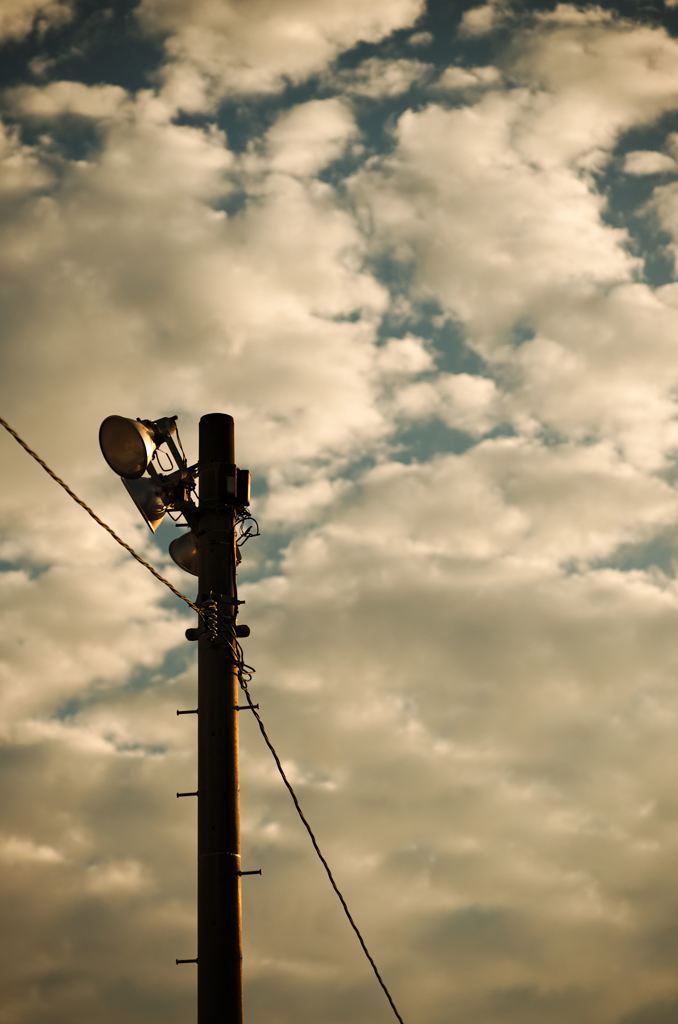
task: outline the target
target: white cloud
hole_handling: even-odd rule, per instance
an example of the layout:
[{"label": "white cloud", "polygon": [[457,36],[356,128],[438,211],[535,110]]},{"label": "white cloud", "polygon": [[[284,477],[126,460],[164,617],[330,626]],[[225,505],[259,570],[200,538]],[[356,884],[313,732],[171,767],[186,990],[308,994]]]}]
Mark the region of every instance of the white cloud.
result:
[{"label": "white cloud", "polygon": [[[302,459],[384,431],[373,405],[374,318],[385,305],[386,293],[362,267],[365,245],[351,215],[339,206],[332,188],[319,182],[300,183],[280,174],[262,174],[258,161],[249,205],[239,216],[228,217],[216,207],[236,191],[240,171],[220,132],[172,124],[152,97],[142,93],[133,109],[110,124],[97,159],[65,166],[57,195],[24,207],[6,237],[2,263],[10,275],[29,262],[43,283],[37,298],[26,277],[16,294],[12,326],[17,345],[13,372],[21,379],[48,380],[61,373],[71,388],[78,380],[83,394],[80,410],[90,436],[95,437],[98,399],[88,383],[105,373],[110,401],[124,411],[155,409],[168,373],[174,409],[234,403],[252,454],[274,463],[282,450]],[[305,157],[305,170],[337,153],[352,125],[340,104],[328,100],[329,107],[310,107],[272,129],[274,160],[264,171],[301,159],[290,134],[304,129],[311,157]],[[46,388],[51,397],[36,417],[58,415],[57,390]],[[45,348],[73,353],[52,366],[42,355]],[[325,132],[329,111],[335,119],[331,134]],[[79,344],[87,346],[88,360],[80,359]],[[309,122],[310,112],[324,116]]]},{"label": "white cloud", "polygon": [[27,35],[34,29],[41,33],[68,22],[73,16],[73,0],[4,0],[0,12],[0,40],[18,40]]},{"label": "white cloud", "polygon": [[413,421],[441,420],[451,427],[476,435],[483,435],[500,421],[497,389],[490,379],[461,373],[457,374],[439,374],[435,379],[414,383],[402,388],[396,395],[392,407],[396,414]]},{"label": "white cloud", "polygon": [[262,503],[260,514],[272,526],[283,524],[287,526],[300,524],[314,520],[323,510],[335,504],[340,493],[344,490],[346,485],[340,481],[331,481],[323,477],[294,485],[277,486],[270,497]]},{"label": "white cloud", "polygon": [[10,106],[17,114],[30,117],[49,119],[68,114],[94,119],[105,119],[118,115],[127,102],[127,92],[120,87],[113,85],[88,86],[76,81],[54,81],[42,86],[20,86],[10,90],[7,97]]},{"label": "white cloud", "polygon": [[0,167],[3,171],[0,175],[0,200],[15,199],[43,188],[51,183],[52,175],[42,163],[34,148],[21,142],[17,131],[0,123]]},{"label": "white cloud", "polygon": [[[166,34],[166,49],[172,63],[194,69],[210,83],[209,90],[217,94],[278,91],[287,80],[297,82],[322,70],[341,51],[361,41],[375,41],[414,22],[423,9],[422,0],[390,0],[366,5],[358,0],[335,0],[319,5],[310,0],[289,0],[285,3],[257,0],[249,4],[246,11],[233,1],[215,5],[207,0],[196,0],[188,6],[177,0],[168,4],[165,0],[143,0],[138,12],[145,30]],[[170,62],[169,75],[173,76],[173,66]]]},{"label": "white cloud", "polygon": [[[468,106],[447,110],[435,106],[400,117],[393,153],[357,174],[353,183],[375,251],[394,254],[411,270],[419,298],[437,300],[466,326],[469,343],[495,366],[502,400],[493,403],[491,415],[478,421],[477,429],[489,429],[497,416],[507,418],[519,432],[531,436],[545,426],[571,438],[604,437],[616,443],[635,466],[663,467],[677,443],[670,350],[675,329],[673,306],[646,287],[631,283],[641,268],[629,250],[626,233],[604,221],[605,201],[581,165],[592,154],[610,153],[607,91],[589,93],[584,120],[575,111],[581,61],[590,80],[613,82],[640,74],[647,60],[651,69],[639,95],[615,95],[618,128],[661,112],[674,86],[665,70],[673,42],[662,32],[607,19],[563,25],[562,11],[525,41],[516,40],[512,66],[523,67],[526,85],[544,76],[548,91],[514,89],[506,93],[490,93]],[[413,417],[442,416],[440,382],[425,381],[403,390],[399,408]],[[562,128],[560,116],[544,122],[545,111],[557,112],[561,103],[572,104],[573,124],[587,129],[565,144],[550,137],[554,124]],[[668,233],[674,232],[672,187],[654,191],[652,205]],[[527,326],[534,339],[516,347],[511,330]],[[564,58],[568,44],[575,52],[574,66]],[[564,59],[545,62],[562,50]],[[596,103],[600,110],[586,122]]]},{"label": "white cloud", "polygon": [[122,895],[135,895],[147,888],[150,883],[145,867],[137,861],[131,860],[124,860],[115,862],[92,865],[88,867],[84,880],[85,888],[94,894],[108,898],[115,898]]},{"label": "white cloud", "polygon": [[372,243],[389,247],[406,263],[410,263],[423,293],[434,294],[483,337],[488,337],[526,311],[550,302],[555,290],[610,282],[630,276],[635,262],[624,249],[625,234],[601,223],[604,201],[576,172],[560,167],[539,171],[513,145],[522,125],[531,118],[534,100],[530,94],[516,91],[507,94],[489,93],[473,106],[447,110],[432,106],[420,112],[407,111],[398,121],[397,146],[391,155],[355,177],[355,191],[377,227]]},{"label": "white cloud", "polygon": [[[32,1013],[61,1020],[78,1017],[83,1008],[108,1024],[121,1012],[133,1014],[155,988],[167,985],[173,1013],[188,1013],[194,992],[174,972],[174,958],[191,944],[193,920],[190,877],[192,858],[191,842],[184,843],[181,831],[171,835],[178,806],[171,788],[182,769],[181,758],[145,764],[113,759],[104,753],[43,739],[18,745],[2,744],[3,773],[11,788],[11,799],[5,800],[5,812],[14,823],[11,843],[4,845],[2,890],[5,926],[12,931],[12,944],[0,967],[4,1014],[19,1020]],[[35,795],[40,793],[39,837],[36,830]],[[48,983],[56,972],[64,979],[55,992]],[[154,883],[159,872],[166,888],[159,893]],[[162,849],[169,850],[170,836],[174,854],[165,861]]]},{"label": "white cloud", "polygon": [[328,83],[346,93],[372,99],[381,99],[402,95],[414,85],[424,83],[433,74],[433,66],[420,61],[406,58],[390,59],[372,57],[358,64],[356,68],[326,75]]},{"label": "white cloud", "polygon": [[[620,998],[628,1008],[637,997],[637,945],[651,931],[630,891],[655,857],[644,844],[659,822],[648,806],[649,789],[628,766],[652,736],[661,778],[659,746],[668,743],[677,708],[664,669],[653,671],[670,653],[677,592],[672,582],[655,583],[643,574],[596,573],[559,577],[532,562],[531,551],[599,550],[625,534],[625,509],[633,520],[647,498],[643,476],[629,473],[610,448],[540,451],[507,441],[482,445],[475,453],[422,466],[387,466],[368,475],[350,503],[290,550],[285,601],[291,619],[275,621],[281,598],[266,582],[256,589],[256,603],[265,625],[258,658],[263,697],[269,701],[300,672],[320,679],[320,691],[306,691],[294,747],[305,735],[315,762],[331,775],[351,737],[349,776],[335,800],[354,816],[366,857],[353,883],[362,897],[378,880],[391,898],[363,903],[377,934],[389,934],[389,949],[407,954],[398,937],[399,922],[414,913],[424,929],[436,905],[451,916],[490,903],[520,917],[540,949],[539,965],[521,948],[507,964],[503,948],[515,949],[523,934],[516,921],[497,948],[472,931],[431,933],[427,950],[437,966],[430,976],[418,974],[401,990],[406,1004],[442,974],[447,985],[453,953],[463,958],[464,998],[481,1000],[507,976],[540,985],[590,986],[599,996],[622,961],[634,979]],[[578,944],[593,927],[606,939],[593,971]],[[338,747],[328,749],[316,732],[321,722],[331,722]],[[370,839],[376,835],[387,855],[368,868]],[[346,658],[359,687],[357,699],[346,699]],[[501,490],[473,491],[487,471],[486,483],[502,478]],[[355,784],[369,776],[371,793],[356,799]],[[434,1020],[440,1001],[429,993],[423,1003]],[[509,517],[503,503],[512,495],[522,515]],[[660,487],[655,496],[669,502],[660,516],[671,517],[669,491]],[[642,653],[651,636],[655,658],[649,667]],[[285,664],[265,653],[285,644]],[[605,478],[621,489],[607,504]],[[547,925],[539,911],[545,898],[551,907]],[[393,799],[409,809],[404,825]],[[342,812],[334,805],[323,812],[339,821]]]},{"label": "white cloud", "polygon": [[459,34],[461,38],[474,38],[486,35],[501,25],[509,15],[509,10],[502,0],[491,0],[481,6],[473,7],[465,11],[461,19],[459,27]]},{"label": "white cloud", "polygon": [[9,866],[27,864],[55,864],[63,861],[62,853],[50,846],[39,844],[28,838],[11,835],[0,837],[0,861]]},{"label": "white cloud", "polygon": [[161,94],[162,100],[170,110],[192,114],[197,113],[213,113],[218,103],[218,93],[209,79],[200,69],[187,63],[173,63],[163,69]]},{"label": "white cloud", "polygon": [[675,173],[678,168],[678,164],[672,157],[667,154],[655,151],[633,151],[626,154],[624,158],[623,169],[625,173],[636,176],[640,176],[669,173]]},{"label": "white cloud", "polygon": [[600,6],[595,4],[582,8],[569,3],[557,3],[554,9],[536,12],[535,16],[537,21],[544,24],[553,24],[567,26],[588,26],[615,22],[615,12],[606,10]]},{"label": "white cloud", "polygon": [[389,378],[394,377],[399,378],[419,374],[425,371],[433,369],[433,359],[424,341],[420,338],[409,336],[389,340],[377,351],[377,359],[380,373]]},{"label": "white cloud", "polygon": [[457,91],[492,87],[498,85],[501,81],[501,74],[498,69],[490,65],[469,68],[454,66],[446,68],[440,78],[435,82],[434,89],[438,91]]},{"label": "white cloud", "polygon": [[670,248],[673,252],[675,265],[678,269],[678,185],[675,181],[655,188],[647,207],[655,213],[663,230],[671,237]]},{"label": "white cloud", "polygon": [[269,156],[266,164],[271,170],[301,176],[316,174],[332,161],[340,157],[351,140],[357,137],[357,128],[348,106],[338,99],[312,101],[297,106],[280,117],[269,131],[266,138]]},{"label": "white cloud", "polygon": [[441,374],[436,382],[440,400],[440,418],[449,425],[476,435],[488,431],[497,421],[497,390],[494,382],[486,378],[462,374]]},{"label": "white cloud", "polygon": [[[2,684],[3,732],[18,718],[37,711],[53,711],[64,701],[103,683],[121,683],[137,668],[150,668],[179,643],[177,631],[180,627],[178,617],[158,607],[163,588],[130,559],[123,566],[102,543],[100,558],[85,573],[83,565],[53,566],[34,578],[21,571],[3,573],[1,578],[3,614],[8,625],[2,648]],[[39,636],[31,637],[27,625],[33,615],[41,622]],[[47,547],[53,546],[58,537],[53,524],[45,539]],[[75,563],[77,546],[69,537],[67,542]],[[77,620],[73,613],[73,607],[80,607]],[[130,625],[131,614],[137,621]],[[78,526],[71,519],[70,528]]]},{"label": "white cloud", "polygon": [[425,31],[420,31],[412,34],[408,39],[408,44],[415,47],[426,46],[431,44],[434,40],[432,33]]},{"label": "white cloud", "polygon": [[[497,565],[497,558],[507,558],[507,565],[557,564],[570,560],[595,559],[609,556],[619,545],[649,538],[657,528],[671,525],[678,510],[677,500],[669,486],[630,466],[617,455],[611,445],[545,447],[538,443],[505,438],[484,441],[462,456],[441,456],[425,464],[383,463],[364,477],[358,499],[343,503],[345,511],[334,509],[323,531],[329,545],[323,554],[317,537],[296,546],[289,567],[298,570],[300,559],[309,572],[319,570],[337,540],[344,544],[349,538],[366,561],[371,550],[381,558],[388,551],[399,551],[404,558],[476,559]],[[426,529],[414,531],[397,495],[414,509]],[[470,408],[467,415],[470,422],[478,414]]]},{"label": "white cloud", "polygon": [[[648,209],[655,214],[662,228],[671,238],[670,246],[673,252],[678,267],[678,192],[675,181],[654,188],[648,204]],[[666,140],[666,147],[669,153],[667,159],[673,159],[673,170],[678,164],[678,133],[671,133]]]},{"label": "white cloud", "polygon": [[595,150],[610,150],[621,133],[636,124],[650,122],[675,106],[678,89],[673,71],[678,53],[678,43],[661,28],[647,26],[597,13],[596,9],[583,11],[561,4],[554,16],[538,19],[536,28],[524,34],[514,47],[514,57],[508,63],[509,72],[520,81],[540,88],[532,113],[517,132],[516,145],[530,160],[551,165],[565,161],[574,161]]},{"label": "white cloud", "polygon": [[676,381],[670,370],[676,315],[669,301],[642,285],[625,285],[611,290],[607,295],[585,298],[542,310],[537,321],[543,332],[519,348],[513,361],[518,409],[570,437],[603,436],[612,440],[635,466],[656,469],[666,464],[678,442],[675,419],[674,398]]}]

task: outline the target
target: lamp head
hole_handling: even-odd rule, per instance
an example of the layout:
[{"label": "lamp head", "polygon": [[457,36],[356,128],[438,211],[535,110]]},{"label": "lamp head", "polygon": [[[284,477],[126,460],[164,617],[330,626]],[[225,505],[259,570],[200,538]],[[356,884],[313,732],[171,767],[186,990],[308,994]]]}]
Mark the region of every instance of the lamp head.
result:
[{"label": "lamp head", "polygon": [[[169,545],[169,554],[177,565],[185,571],[198,577],[199,573],[198,542],[196,533],[192,530],[175,538]],[[240,564],[242,558],[240,549],[236,547],[236,565]]]},{"label": "lamp head", "polygon": [[160,525],[165,515],[167,508],[162,488],[151,479],[127,479],[123,478],[122,482],[136,506],[152,532],[155,533]]},{"label": "lamp head", "polygon": [[187,533],[181,535],[172,540],[169,546],[169,554],[177,565],[185,571],[198,577],[199,573],[198,546],[196,534],[192,530]]},{"label": "lamp head", "polygon": [[111,414],[102,422],[99,432],[99,441],[102,453],[109,466],[125,480],[137,480],[145,473],[158,445],[154,429],[141,421]]}]

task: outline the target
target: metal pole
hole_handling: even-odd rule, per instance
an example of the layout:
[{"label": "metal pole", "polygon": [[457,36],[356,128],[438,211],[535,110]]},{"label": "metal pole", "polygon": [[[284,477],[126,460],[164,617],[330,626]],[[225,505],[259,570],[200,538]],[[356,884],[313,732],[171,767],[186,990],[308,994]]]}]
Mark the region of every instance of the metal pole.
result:
[{"label": "metal pole", "polygon": [[[237,672],[230,630],[219,627],[217,639],[204,634],[199,639],[198,672],[198,1024],[242,1024],[242,927],[240,870],[239,773],[238,759]],[[216,600],[221,621],[235,623],[235,485],[234,424],[231,415],[211,414],[201,417],[199,432],[199,472],[200,490],[198,519],[199,601]]]}]

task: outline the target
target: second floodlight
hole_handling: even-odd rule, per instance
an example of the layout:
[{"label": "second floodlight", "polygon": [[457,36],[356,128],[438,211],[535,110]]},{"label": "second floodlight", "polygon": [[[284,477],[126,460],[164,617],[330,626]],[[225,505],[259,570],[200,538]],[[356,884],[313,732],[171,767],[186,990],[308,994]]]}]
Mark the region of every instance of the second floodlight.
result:
[{"label": "second floodlight", "polygon": [[122,482],[142,516],[153,533],[155,533],[163,520],[167,510],[162,488],[152,480],[146,479],[127,479],[123,478]]}]

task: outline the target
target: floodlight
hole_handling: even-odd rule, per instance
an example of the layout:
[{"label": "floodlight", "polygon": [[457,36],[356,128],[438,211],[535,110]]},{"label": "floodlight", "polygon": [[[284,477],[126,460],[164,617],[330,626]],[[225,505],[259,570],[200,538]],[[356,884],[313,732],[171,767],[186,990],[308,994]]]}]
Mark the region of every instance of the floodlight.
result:
[{"label": "floodlight", "polygon": [[170,555],[176,564],[185,571],[195,576],[199,576],[198,548],[196,535],[192,530],[187,533],[183,534],[172,541],[169,546],[169,551]]},{"label": "floodlight", "polygon": [[105,459],[114,472],[128,480],[138,480],[147,469],[157,447],[156,432],[153,427],[141,421],[111,414],[102,422],[99,433],[99,443]]},{"label": "floodlight", "polygon": [[[192,530],[174,539],[169,546],[169,554],[177,565],[185,571],[195,576],[199,576],[198,544],[196,534]],[[236,565],[240,564],[242,558],[240,549],[236,546]]]},{"label": "floodlight", "polygon": [[163,489],[151,479],[127,479],[123,478],[122,482],[152,532],[156,532],[164,517],[167,510]]}]

